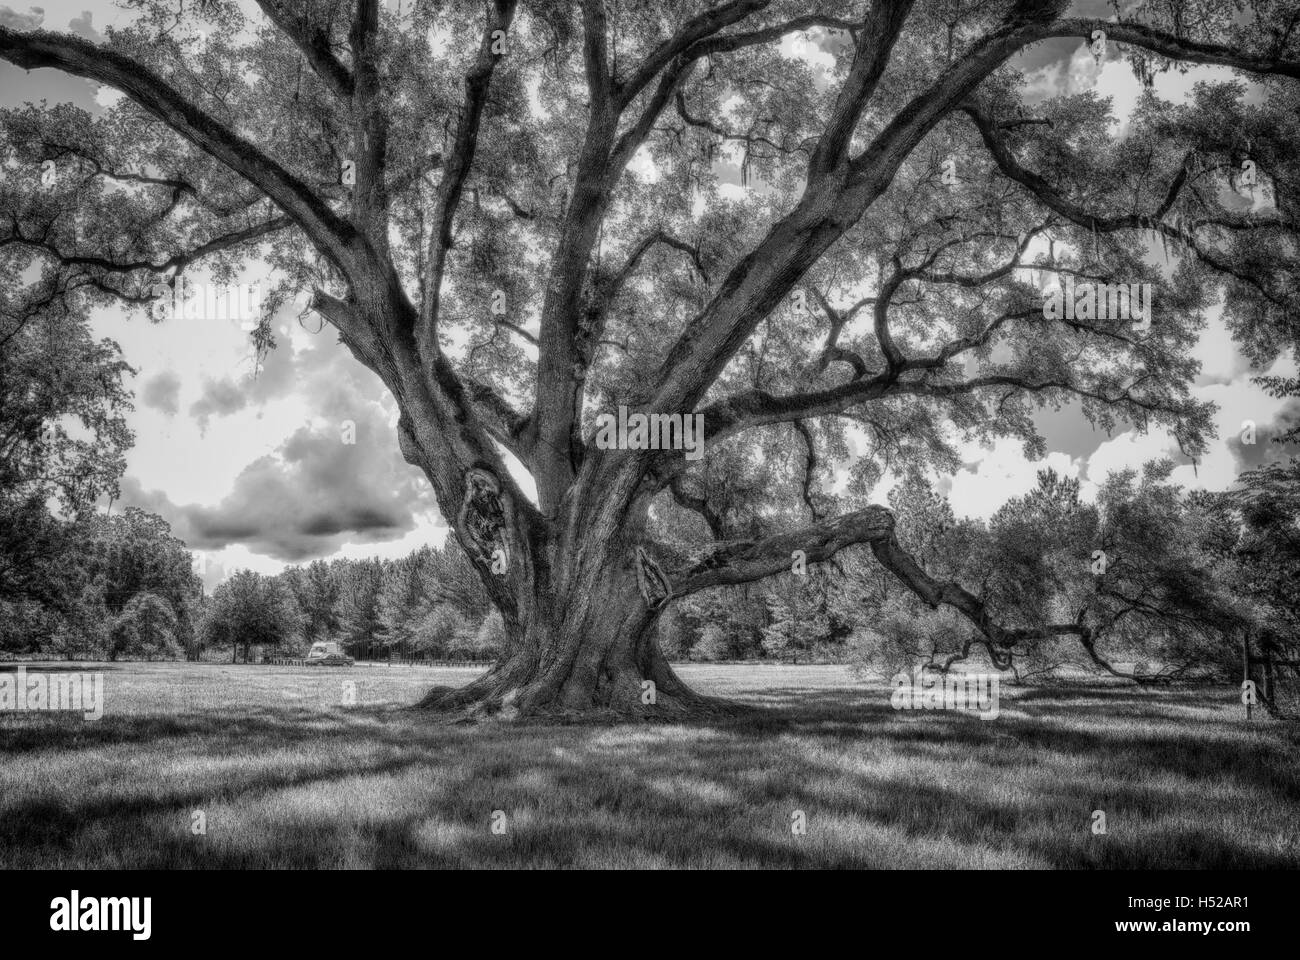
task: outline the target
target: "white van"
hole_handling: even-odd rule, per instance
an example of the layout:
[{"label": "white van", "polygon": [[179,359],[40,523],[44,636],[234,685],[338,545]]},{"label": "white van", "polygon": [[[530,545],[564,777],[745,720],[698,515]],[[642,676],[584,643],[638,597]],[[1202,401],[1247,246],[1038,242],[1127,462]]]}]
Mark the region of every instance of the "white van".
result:
[{"label": "white van", "polygon": [[306,665],[327,665],[350,666],[354,665],[354,660],[343,652],[341,645],[335,641],[318,641],[311,647],[306,660]]}]

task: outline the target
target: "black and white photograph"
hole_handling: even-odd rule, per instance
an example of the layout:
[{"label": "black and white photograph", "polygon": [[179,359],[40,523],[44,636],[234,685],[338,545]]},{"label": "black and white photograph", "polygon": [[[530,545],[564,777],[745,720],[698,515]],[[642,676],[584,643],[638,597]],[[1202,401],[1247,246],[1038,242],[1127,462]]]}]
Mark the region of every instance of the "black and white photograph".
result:
[{"label": "black and white photograph", "polygon": [[[56,879],[26,923],[51,933],[146,941],[167,910],[115,894],[112,877],[207,876],[220,900],[257,871],[866,871],[941,872],[1086,873],[1110,893],[1090,921],[1113,941],[1250,943],[1249,877],[1300,862],[1300,0],[40,0],[0,0],[0,876],[16,889],[31,870]],[[261,879],[254,900],[282,902],[284,881]],[[1054,880],[1037,876],[1023,895],[1050,897]]]}]

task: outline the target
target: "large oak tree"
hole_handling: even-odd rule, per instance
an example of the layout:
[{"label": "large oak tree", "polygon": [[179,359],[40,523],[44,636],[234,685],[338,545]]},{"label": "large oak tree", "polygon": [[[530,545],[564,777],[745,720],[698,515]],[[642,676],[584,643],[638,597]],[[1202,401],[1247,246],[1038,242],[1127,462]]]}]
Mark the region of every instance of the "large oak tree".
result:
[{"label": "large oak tree", "polygon": [[[1126,5],[1108,20],[1074,15],[1061,0],[836,0],[387,2],[376,0],[131,0],[139,18],[98,45],[61,33],[0,28],[0,57],[27,69],[49,67],[105,84],[126,95],[98,117],[62,106],[8,111],[3,251],[39,277],[6,314],[65,297],[150,302],[155,285],[199,264],[226,278],[259,256],[275,271],[268,311],[300,291],[398,400],[401,452],[423,471],[505,623],[509,650],[492,671],[463,689],[431,693],[429,707],[526,715],[587,711],[663,715],[718,709],[675,677],[652,638],[666,603],[712,586],[756,581],[859,544],[929,604],[948,604],[974,622],[994,654],[1043,632],[1043,626],[1004,623],[965,585],[935,579],[897,544],[891,512],[864,499],[886,466],[956,463],[954,439],[1016,435],[1040,450],[1032,409],[1074,398],[1095,424],[1172,430],[1189,456],[1204,448],[1210,413],[1188,391],[1197,366],[1189,355],[1206,307],[1221,293],[1229,322],[1262,361],[1294,343],[1297,80],[1300,75],[1300,14],[1293,3],[1180,0]],[[1145,78],[1186,63],[1221,66],[1244,82],[1199,85],[1185,107],[1144,98],[1121,138],[1095,95],[1028,99],[1020,54],[1044,43],[1126,60]],[[648,414],[703,413],[707,455],[696,464],[677,450],[600,449],[592,420],[620,405]],[[1150,282],[1155,306],[1149,331],[1120,319],[1045,318],[1038,281]],[[699,515],[692,550],[661,537],[676,510]],[[1265,216],[1231,199],[1256,182],[1273,197]],[[859,452],[846,489],[833,489],[831,467]],[[42,189],[39,169],[50,158],[74,174]],[[786,56],[793,37],[813,44],[810,59]]]}]

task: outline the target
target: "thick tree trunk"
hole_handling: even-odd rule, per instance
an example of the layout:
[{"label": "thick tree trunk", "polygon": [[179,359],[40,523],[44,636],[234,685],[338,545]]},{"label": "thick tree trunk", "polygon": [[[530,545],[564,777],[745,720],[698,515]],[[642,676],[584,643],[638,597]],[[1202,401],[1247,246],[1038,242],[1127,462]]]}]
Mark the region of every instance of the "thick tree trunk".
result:
[{"label": "thick tree trunk", "polygon": [[439,711],[500,718],[603,716],[629,718],[669,718],[728,711],[728,705],[696,694],[675,675],[654,640],[652,628],[639,613],[620,608],[628,599],[625,595],[600,597],[599,608],[576,620],[536,618],[511,642],[511,649],[489,673],[461,689],[435,688],[420,705]]},{"label": "thick tree trunk", "polygon": [[663,607],[658,596],[646,597],[637,569],[637,549],[624,532],[598,525],[586,533],[577,549],[553,545],[534,559],[530,595],[518,602],[518,617],[504,616],[508,645],[494,669],[461,689],[435,688],[425,697],[420,706],[444,713],[510,719],[526,717],[572,717],[669,718],[734,712],[735,706],[697,694],[676,676],[658,646],[655,627]]}]

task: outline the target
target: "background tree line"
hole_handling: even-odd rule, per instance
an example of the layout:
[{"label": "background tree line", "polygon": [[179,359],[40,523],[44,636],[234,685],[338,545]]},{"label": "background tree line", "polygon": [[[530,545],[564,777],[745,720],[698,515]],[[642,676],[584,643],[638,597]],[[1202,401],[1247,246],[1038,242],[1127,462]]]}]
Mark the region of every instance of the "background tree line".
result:
[{"label": "background tree line", "polygon": [[293,566],[273,577],[240,570],[214,590],[203,623],[203,641],[208,647],[232,650],[232,657],[257,645],[267,654],[293,655],[303,653],[316,641],[335,641],[357,658],[492,659],[499,653],[503,634],[500,617],[491,607],[458,546],[449,540],[445,548],[423,547],[400,560],[317,560],[305,566]]}]

